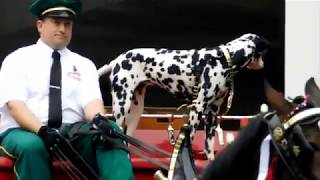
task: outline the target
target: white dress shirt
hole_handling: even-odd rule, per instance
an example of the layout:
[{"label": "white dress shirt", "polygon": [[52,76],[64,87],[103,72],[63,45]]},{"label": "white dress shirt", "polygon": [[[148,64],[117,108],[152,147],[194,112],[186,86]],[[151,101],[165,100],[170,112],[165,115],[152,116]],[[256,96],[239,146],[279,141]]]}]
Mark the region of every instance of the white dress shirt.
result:
[{"label": "white dress shirt", "polygon": [[[11,117],[6,106],[6,103],[11,100],[21,100],[25,102],[27,106],[43,123],[47,123],[48,119],[49,91],[50,71],[52,63],[52,56],[53,49],[48,46],[40,40],[35,44],[21,48],[8,55],[3,62],[0,72],[0,111],[2,114],[0,121],[0,132],[12,127],[16,127],[18,126],[14,119]],[[84,111],[83,109],[87,103],[93,100],[98,99],[102,100],[99,84],[97,70],[92,61],[73,52],[66,48],[58,51],[61,55],[62,79],[62,111],[63,123],[73,123],[84,119]]]}]

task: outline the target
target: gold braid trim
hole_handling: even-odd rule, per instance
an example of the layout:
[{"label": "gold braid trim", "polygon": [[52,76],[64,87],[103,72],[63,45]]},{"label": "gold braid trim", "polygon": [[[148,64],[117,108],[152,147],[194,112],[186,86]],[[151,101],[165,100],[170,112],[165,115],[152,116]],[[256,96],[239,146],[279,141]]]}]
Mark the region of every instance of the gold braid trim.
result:
[{"label": "gold braid trim", "polygon": [[4,148],[6,147],[0,146],[0,150],[1,150],[8,156],[12,158],[16,159],[17,157],[10,153]]},{"label": "gold braid trim", "polygon": [[171,158],[169,168],[168,175],[168,179],[171,180],[173,179],[174,171],[177,160],[178,154],[179,156],[179,151],[181,147],[181,145],[183,141],[185,138],[185,134],[183,133],[181,133],[176,141],[176,144],[175,144],[173,152]]}]

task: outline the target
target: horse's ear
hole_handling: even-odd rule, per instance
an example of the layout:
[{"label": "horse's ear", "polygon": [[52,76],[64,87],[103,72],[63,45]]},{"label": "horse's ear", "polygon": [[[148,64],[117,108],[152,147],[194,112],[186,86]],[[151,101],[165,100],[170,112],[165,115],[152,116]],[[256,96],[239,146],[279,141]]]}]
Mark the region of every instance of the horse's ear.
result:
[{"label": "horse's ear", "polygon": [[320,91],[319,87],[316,82],[314,78],[315,77],[311,77],[311,79],[310,77],[306,83],[305,88],[305,95],[308,96],[308,99],[311,104],[316,107],[320,107]]}]

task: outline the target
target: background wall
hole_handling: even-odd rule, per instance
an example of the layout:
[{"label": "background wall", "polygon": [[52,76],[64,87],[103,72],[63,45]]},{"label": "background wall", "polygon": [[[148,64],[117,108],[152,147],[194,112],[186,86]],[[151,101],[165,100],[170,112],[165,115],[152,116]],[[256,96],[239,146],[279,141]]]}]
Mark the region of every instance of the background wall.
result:
[{"label": "background wall", "polygon": [[304,95],[304,89],[305,83],[311,76],[319,78],[320,76],[320,34],[320,0],[310,0],[304,1],[300,0],[286,0],[286,13],[285,36],[285,41],[286,45],[285,52],[286,59],[285,74],[285,92],[287,97],[293,97],[297,95]]},{"label": "background wall", "polygon": [[[266,38],[273,44],[266,58],[266,69],[258,71],[243,70],[235,79],[235,94],[231,114],[246,115],[258,112],[260,104],[265,102],[263,86],[263,80],[265,76],[276,89],[284,91],[284,19],[285,2],[281,0],[202,0],[83,0],[84,10],[80,16],[75,28],[74,36],[70,49],[83,55],[93,60],[98,68],[126,50],[139,47],[159,47],[181,49],[212,47],[231,40],[245,33],[256,33]],[[2,22],[0,29],[0,63],[8,53],[21,46],[33,43],[37,40],[38,36],[34,26],[35,18],[31,16],[27,9],[31,1],[11,0],[1,0],[0,5],[0,17]],[[149,88],[146,100],[146,106],[178,106],[181,102],[159,88]],[[111,101],[109,85],[107,77],[101,77],[101,86],[105,103],[110,106]]]}]

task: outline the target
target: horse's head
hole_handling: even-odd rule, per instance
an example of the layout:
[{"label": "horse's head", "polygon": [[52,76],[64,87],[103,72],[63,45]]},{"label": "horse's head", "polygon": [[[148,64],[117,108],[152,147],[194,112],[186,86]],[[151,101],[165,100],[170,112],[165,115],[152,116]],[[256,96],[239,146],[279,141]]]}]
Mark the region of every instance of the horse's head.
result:
[{"label": "horse's head", "polygon": [[289,118],[286,122],[281,122],[275,118],[270,120],[272,121],[268,124],[271,124],[271,133],[275,147],[281,159],[284,163],[288,169],[290,173],[298,179],[320,179],[320,108],[316,107],[311,103],[309,102],[307,98],[299,97],[294,99],[294,103],[298,106],[289,114]]},{"label": "horse's head", "polygon": [[245,34],[240,37],[229,42],[225,45],[229,52],[231,57],[232,63],[232,64],[236,66],[237,69],[241,69],[245,67],[249,68],[250,69],[258,69],[263,68],[264,63],[262,57],[266,52],[269,47],[269,42],[265,39],[255,34]]}]

